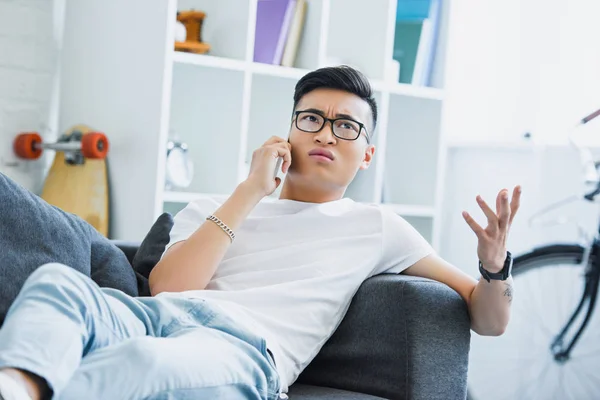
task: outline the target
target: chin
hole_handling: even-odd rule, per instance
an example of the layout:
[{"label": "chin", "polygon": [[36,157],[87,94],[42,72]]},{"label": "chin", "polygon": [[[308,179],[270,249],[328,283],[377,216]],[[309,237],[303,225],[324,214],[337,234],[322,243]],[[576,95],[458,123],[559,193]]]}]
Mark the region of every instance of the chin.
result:
[{"label": "chin", "polygon": [[323,168],[307,168],[299,172],[297,171],[292,174],[292,179],[297,179],[306,183],[312,186],[331,188],[339,188],[348,185],[344,185],[340,183],[339,174],[334,171]]}]

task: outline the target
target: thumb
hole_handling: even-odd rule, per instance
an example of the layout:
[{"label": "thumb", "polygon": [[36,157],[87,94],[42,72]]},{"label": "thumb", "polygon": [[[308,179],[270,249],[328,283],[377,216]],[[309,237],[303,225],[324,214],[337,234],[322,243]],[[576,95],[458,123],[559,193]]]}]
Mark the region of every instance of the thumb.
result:
[{"label": "thumb", "polygon": [[281,178],[277,177],[275,179],[276,184],[275,188],[277,189],[281,183]]}]

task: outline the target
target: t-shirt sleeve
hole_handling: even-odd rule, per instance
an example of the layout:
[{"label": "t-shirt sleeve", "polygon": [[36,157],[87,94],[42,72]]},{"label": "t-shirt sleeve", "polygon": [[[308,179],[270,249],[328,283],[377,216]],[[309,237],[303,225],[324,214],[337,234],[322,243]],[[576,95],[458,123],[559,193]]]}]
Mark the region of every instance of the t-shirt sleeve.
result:
[{"label": "t-shirt sleeve", "polygon": [[376,275],[382,273],[400,273],[420,260],[428,255],[434,253],[434,250],[427,240],[406,220],[387,207],[381,207],[382,221],[382,256],[372,275]]},{"label": "t-shirt sleeve", "polygon": [[208,214],[207,209],[201,200],[191,202],[184,208],[176,214],[174,218],[173,217],[174,223],[170,232],[170,239],[161,257],[162,258],[168,249],[175,244],[188,239],[205,221]]}]

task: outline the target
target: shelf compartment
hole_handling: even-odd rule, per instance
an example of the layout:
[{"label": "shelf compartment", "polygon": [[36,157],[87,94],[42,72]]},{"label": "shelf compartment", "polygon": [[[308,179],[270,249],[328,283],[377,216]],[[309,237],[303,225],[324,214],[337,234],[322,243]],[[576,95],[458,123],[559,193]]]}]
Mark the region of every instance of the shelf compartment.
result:
[{"label": "shelf compartment", "polygon": [[397,95],[390,95],[389,117],[386,135],[386,147],[382,201],[386,203],[405,204],[415,204],[427,206],[434,206],[437,180],[437,167],[440,139],[441,102],[433,100],[421,99]]},{"label": "shelf compartment", "polygon": [[386,61],[392,57],[392,32],[395,15],[395,4],[389,0],[372,0],[368,2],[361,0],[330,0],[329,23],[327,34],[327,49],[325,63],[329,65],[344,64],[354,66],[373,79],[384,79],[386,70]]},{"label": "shelf compartment", "polygon": [[252,2],[249,0],[221,0],[217,1],[211,0],[178,0],[177,5],[177,11],[185,11],[193,9],[207,13],[202,26],[201,36],[203,41],[209,44],[211,48],[208,54],[215,56],[240,60],[247,60],[247,44],[250,39],[248,35],[250,8]]},{"label": "shelf compartment", "polygon": [[248,135],[247,146],[245,158],[245,162],[249,164],[252,158],[252,153],[272,136],[279,136],[287,140],[290,131],[293,106],[293,95],[296,82],[286,78],[261,75],[254,75],[252,78]]},{"label": "shelf compartment", "polygon": [[177,63],[174,67],[171,109],[170,130],[188,145],[190,156],[194,164],[194,176],[190,187],[182,190],[188,192],[231,193],[237,184],[237,167],[231,165],[232,158],[236,158],[240,150],[242,106],[244,79],[244,72],[235,71]]}]

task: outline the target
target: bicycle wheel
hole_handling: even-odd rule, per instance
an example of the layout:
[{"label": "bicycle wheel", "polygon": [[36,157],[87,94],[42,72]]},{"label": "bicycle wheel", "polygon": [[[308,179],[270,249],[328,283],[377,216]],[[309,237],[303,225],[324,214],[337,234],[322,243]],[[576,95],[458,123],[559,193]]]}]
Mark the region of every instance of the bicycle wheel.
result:
[{"label": "bicycle wheel", "polygon": [[[586,327],[566,362],[562,363],[555,360],[550,348],[552,341],[565,325],[581,300],[584,290],[584,266],[582,262],[585,248],[575,245],[553,245],[540,248],[516,258],[513,265],[514,293],[510,322],[504,334],[498,337],[485,337],[472,333],[469,372],[469,397],[473,399],[498,400],[512,399],[545,400],[556,399],[595,400],[600,398],[600,319],[597,312],[593,313]],[[573,323],[574,330],[564,339],[569,340],[578,329],[586,313],[587,306]]]}]

